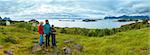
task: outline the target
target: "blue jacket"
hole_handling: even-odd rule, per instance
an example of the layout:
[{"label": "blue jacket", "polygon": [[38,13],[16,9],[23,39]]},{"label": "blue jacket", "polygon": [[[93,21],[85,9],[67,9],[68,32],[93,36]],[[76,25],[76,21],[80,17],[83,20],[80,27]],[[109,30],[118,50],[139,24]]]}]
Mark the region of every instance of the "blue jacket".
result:
[{"label": "blue jacket", "polygon": [[51,33],[51,28],[50,24],[45,24],[44,27],[44,34],[48,34]]}]

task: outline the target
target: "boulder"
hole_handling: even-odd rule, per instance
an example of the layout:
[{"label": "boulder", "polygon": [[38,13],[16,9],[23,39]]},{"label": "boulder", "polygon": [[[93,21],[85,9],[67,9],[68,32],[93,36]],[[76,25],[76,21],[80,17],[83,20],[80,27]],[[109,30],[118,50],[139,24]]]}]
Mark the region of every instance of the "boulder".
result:
[{"label": "boulder", "polygon": [[66,44],[68,44],[73,42],[75,40],[67,40],[63,42]]},{"label": "boulder", "polygon": [[75,44],[74,46],[78,51],[82,51],[83,50],[83,46],[79,44]]},{"label": "boulder", "polygon": [[71,55],[71,48],[65,46],[64,48],[63,46],[63,51],[64,55]]},{"label": "boulder", "polygon": [[5,50],[4,53],[6,55],[13,55],[13,52],[8,50]]},{"label": "boulder", "polygon": [[4,48],[2,47],[4,46],[0,46],[0,49]]}]

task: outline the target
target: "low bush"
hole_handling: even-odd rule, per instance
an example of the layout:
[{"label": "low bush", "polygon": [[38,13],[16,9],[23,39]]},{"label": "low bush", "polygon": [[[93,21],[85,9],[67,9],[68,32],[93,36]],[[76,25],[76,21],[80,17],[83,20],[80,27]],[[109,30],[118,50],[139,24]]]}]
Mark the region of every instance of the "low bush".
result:
[{"label": "low bush", "polygon": [[106,29],[92,29],[78,28],[58,28],[60,29],[60,33],[68,34],[72,34],[83,35],[91,37],[91,36],[95,36],[100,37],[110,35],[116,34],[116,33],[125,31],[129,30],[138,29],[149,27],[150,27],[150,24],[148,23],[138,22],[140,23],[134,23],[126,25],[121,26],[120,28]]},{"label": "low bush", "polygon": [[6,25],[6,21],[1,21],[0,19],[0,24],[1,26],[5,26]]},{"label": "low bush", "polygon": [[31,31],[37,31],[37,27],[32,26],[32,23],[28,23],[22,22],[23,23],[18,23],[16,24],[18,28],[24,28]]}]

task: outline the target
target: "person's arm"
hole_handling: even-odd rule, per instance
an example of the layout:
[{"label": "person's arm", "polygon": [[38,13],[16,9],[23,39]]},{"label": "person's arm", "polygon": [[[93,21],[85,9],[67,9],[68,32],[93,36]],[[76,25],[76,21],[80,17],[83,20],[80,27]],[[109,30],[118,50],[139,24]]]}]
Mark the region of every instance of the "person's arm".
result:
[{"label": "person's arm", "polygon": [[51,33],[52,29],[50,23],[49,26],[50,29],[49,30]]},{"label": "person's arm", "polygon": [[44,24],[43,27],[43,31],[45,35],[45,28],[46,28]]},{"label": "person's arm", "polygon": [[54,27],[54,32],[56,32],[55,28]]}]

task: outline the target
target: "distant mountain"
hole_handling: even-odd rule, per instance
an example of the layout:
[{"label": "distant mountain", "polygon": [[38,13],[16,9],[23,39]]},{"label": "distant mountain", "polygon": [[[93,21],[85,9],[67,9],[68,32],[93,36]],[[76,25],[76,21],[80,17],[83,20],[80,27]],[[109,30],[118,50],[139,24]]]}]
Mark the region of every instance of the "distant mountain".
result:
[{"label": "distant mountain", "polygon": [[5,18],[1,20],[12,20],[8,17],[3,17]]},{"label": "distant mountain", "polygon": [[114,17],[116,16],[108,17],[103,18],[105,19],[143,19],[150,18],[149,16],[132,16],[122,15],[124,16]]},{"label": "distant mountain", "polygon": [[114,16],[110,17],[104,17],[104,19],[119,19],[119,17],[115,17]]},{"label": "distant mountain", "polygon": [[2,20],[1,16],[0,19],[1,20]]}]

